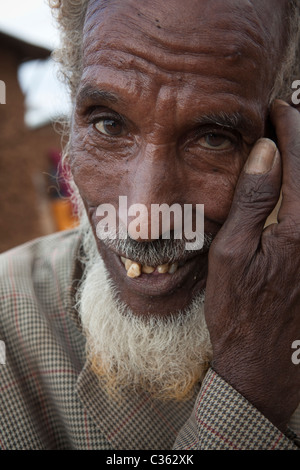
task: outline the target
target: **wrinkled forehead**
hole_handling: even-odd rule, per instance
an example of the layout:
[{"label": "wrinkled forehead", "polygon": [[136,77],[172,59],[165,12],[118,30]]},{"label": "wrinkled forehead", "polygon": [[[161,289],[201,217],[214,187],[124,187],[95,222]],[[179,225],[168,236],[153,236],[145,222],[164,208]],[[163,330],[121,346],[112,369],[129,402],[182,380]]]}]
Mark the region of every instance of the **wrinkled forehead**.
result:
[{"label": "wrinkled forehead", "polygon": [[151,47],[155,50],[156,55],[167,51],[171,54],[212,54],[218,56],[252,55],[261,54],[276,57],[276,53],[283,42],[283,19],[288,0],[163,0],[106,0],[93,0],[89,3],[84,30],[84,51],[91,51],[95,54],[100,45],[103,51],[106,47],[120,49],[125,43],[141,50]]}]

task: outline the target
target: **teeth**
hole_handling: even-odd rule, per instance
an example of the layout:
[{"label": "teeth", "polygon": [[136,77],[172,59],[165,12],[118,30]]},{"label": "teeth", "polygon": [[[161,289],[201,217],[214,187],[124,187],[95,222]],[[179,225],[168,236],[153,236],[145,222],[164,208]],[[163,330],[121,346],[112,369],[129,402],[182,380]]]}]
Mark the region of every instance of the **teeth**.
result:
[{"label": "teeth", "polygon": [[127,270],[127,276],[131,278],[135,278],[140,276],[141,274],[141,265],[135,262],[131,262],[131,263],[128,269]]},{"label": "teeth", "polygon": [[134,262],[128,259],[126,259],[125,262],[125,267],[126,271],[128,271],[130,267],[133,263]]},{"label": "teeth", "polygon": [[149,274],[155,271],[155,268],[150,266],[142,266],[142,272],[148,274]]},{"label": "teeth", "polygon": [[159,273],[163,274],[168,272],[169,268],[169,264],[163,264],[165,265],[161,265],[157,267],[157,269],[158,273]]},{"label": "teeth", "polygon": [[178,263],[176,262],[172,264],[171,265],[168,270],[169,275],[170,274],[174,274],[177,270],[178,266]]},{"label": "teeth", "polygon": [[127,276],[131,278],[139,277],[142,273],[149,274],[153,273],[157,269],[158,274],[170,273],[168,274],[173,274],[177,271],[178,267],[178,263],[176,262],[171,264],[171,265],[167,263],[162,265],[157,266],[157,268],[150,266],[146,265],[142,265],[127,258],[121,257],[121,260],[124,265],[127,272]]}]

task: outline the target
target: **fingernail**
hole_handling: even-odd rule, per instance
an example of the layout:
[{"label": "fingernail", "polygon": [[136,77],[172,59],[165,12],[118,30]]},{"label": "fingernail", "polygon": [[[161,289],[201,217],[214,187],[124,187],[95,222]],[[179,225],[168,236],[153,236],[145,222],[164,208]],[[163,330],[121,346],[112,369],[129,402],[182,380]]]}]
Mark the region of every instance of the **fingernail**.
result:
[{"label": "fingernail", "polygon": [[288,106],[290,106],[288,103],[282,100],[278,99],[277,98],[274,102],[275,105]]},{"label": "fingernail", "polygon": [[257,142],[251,151],[247,161],[245,165],[244,170],[247,174],[263,174],[269,172],[273,167],[277,151],[277,148],[274,142],[269,139],[263,138]]}]

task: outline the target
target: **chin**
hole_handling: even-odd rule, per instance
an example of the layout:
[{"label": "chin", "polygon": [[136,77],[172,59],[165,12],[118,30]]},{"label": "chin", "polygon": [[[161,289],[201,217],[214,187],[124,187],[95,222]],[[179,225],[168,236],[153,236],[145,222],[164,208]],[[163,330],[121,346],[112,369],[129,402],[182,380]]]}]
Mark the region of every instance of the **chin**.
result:
[{"label": "chin", "polygon": [[[212,356],[212,350],[204,313],[204,291],[198,288],[201,283],[194,282],[194,295],[190,297],[191,289],[183,301],[177,301],[185,287],[184,283],[172,291],[169,287],[169,280],[165,281],[163,276],[171,273],[152,274],[156,279],[152,282],[147,275],[142,279],[127,279],[126,270],[122,261],[116,254],[113,263],[110,258],[108,270],[104,259],[110,252],[106,250],[106,256],[100,256],[91,230],[86,230],[83,241],[85,269],[81,285],[77,293],[77,306],[87,340],[88,356],[94,372],[110,394],[115,394],[125,387],[137,391],[144,390],[155,398],[171,400],[184,400],[189,398],[201,381],[209,366]],[[134,288],[125,294],[126,283],[134,281]],[[172,275],[180,276],[180,268]],[[114,276],[110,273],[115,269]]]},{"label": "chin", "polygon": [[[158,247],[155,251],[151,246],[146,252],[147,243],[134,243],[135,252],[132,248],[129,253],[131,260],[129,257],[126,242],[119,243],[114,241],[106,244],[102,240],[96,239],[98,253],[105,266],[107,275],[114,286],[114,290],[118,299],[128,307],[134,315],[141,317],[166,317],[174,315],[179,311],[181,315],[188,310],[193,299],[204,291],[207,277],[208,257],[208,249],[212,239],[208,236],[205,248],[197,252],[189,252],[177,249],[176,242],[170,243],[169,253],[163,253],[159,256]],[[134,242],[130,241],[129,246]]]}]

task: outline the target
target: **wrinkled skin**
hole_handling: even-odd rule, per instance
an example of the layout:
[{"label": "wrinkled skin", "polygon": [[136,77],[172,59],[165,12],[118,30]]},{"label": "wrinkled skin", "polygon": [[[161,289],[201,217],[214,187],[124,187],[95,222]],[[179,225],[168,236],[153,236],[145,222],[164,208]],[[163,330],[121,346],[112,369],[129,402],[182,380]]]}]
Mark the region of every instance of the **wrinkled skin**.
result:
[{"label": "wrinkled skin", "polygon": [[[171,285],[160,286],[154,278],[128,279],[119,258],[122,253],[115,253],[97,239],[98,248],[122,300],[128,304],[136,315],[165,315],[187,306],[193,296],[206,287],[206,316],[214,351],[214,368],[281,429],[285,429],[289,418],[299,402],[300,369],[291,362],[291,345],[300,332],[299,241],[299,188],[300,166],[299,117],[297,111],[281,104],[269,110],[269,98],[281,51],[279,34],[285,2],[277,0],[247,2],[197,0],[164,2],[111,1],[105,9],[95,0],[89,5],[84,33],[83,71],[75,105],[71,138],[71,166],[74,178],[83,199],[94,233],[97,225],[96,209],[99,204],[110,203],[117,207],[120,194],[128,196],[128,204],[141,203],[150,208],[150,204],[205,204],[205,231],[216,236],[210,251],[193,257],[182,275],[179,270]],[[267,155],[275,148],[267,139],[262,146],[252,146],[267,133],[270,118],[276,131],[280,150],[271,169],[247,166],[247,173],[243,168],[249,156],[251,161],[258,155],[267,162]],[[279,197],[282,166],[283,170],[283,203],[279,215],[279,224],[263,231],[264,223]]]},{"label": "wrinkled skin", "polygon": [[[300,326],[300,296],[299,223],[300,133],[300,116],[298,111],[277,101],[271,113],[272,120],[276,128],[280,155],[278,150],[272,168],[265,172],[254,174],[242,173],[237,186],[230,214],[214,241],[209,256],[209,271],[207,283],[206,315],[214,349],[214,368],[271,420],[280,429],[284,430],[291,415],[300,402],[300,368],[291,361],[292,343],[299,338]],[[278,196],[281,164],[280,153],[282,158],[283,177],[282,182],[283,199],[278,216],[278,224],[273,224],[263,230],[268,208],[272,207]],[[222,298],[218,296],[217,292],[223,292]],[[255,155],[253,150],[250,157]]]}]

